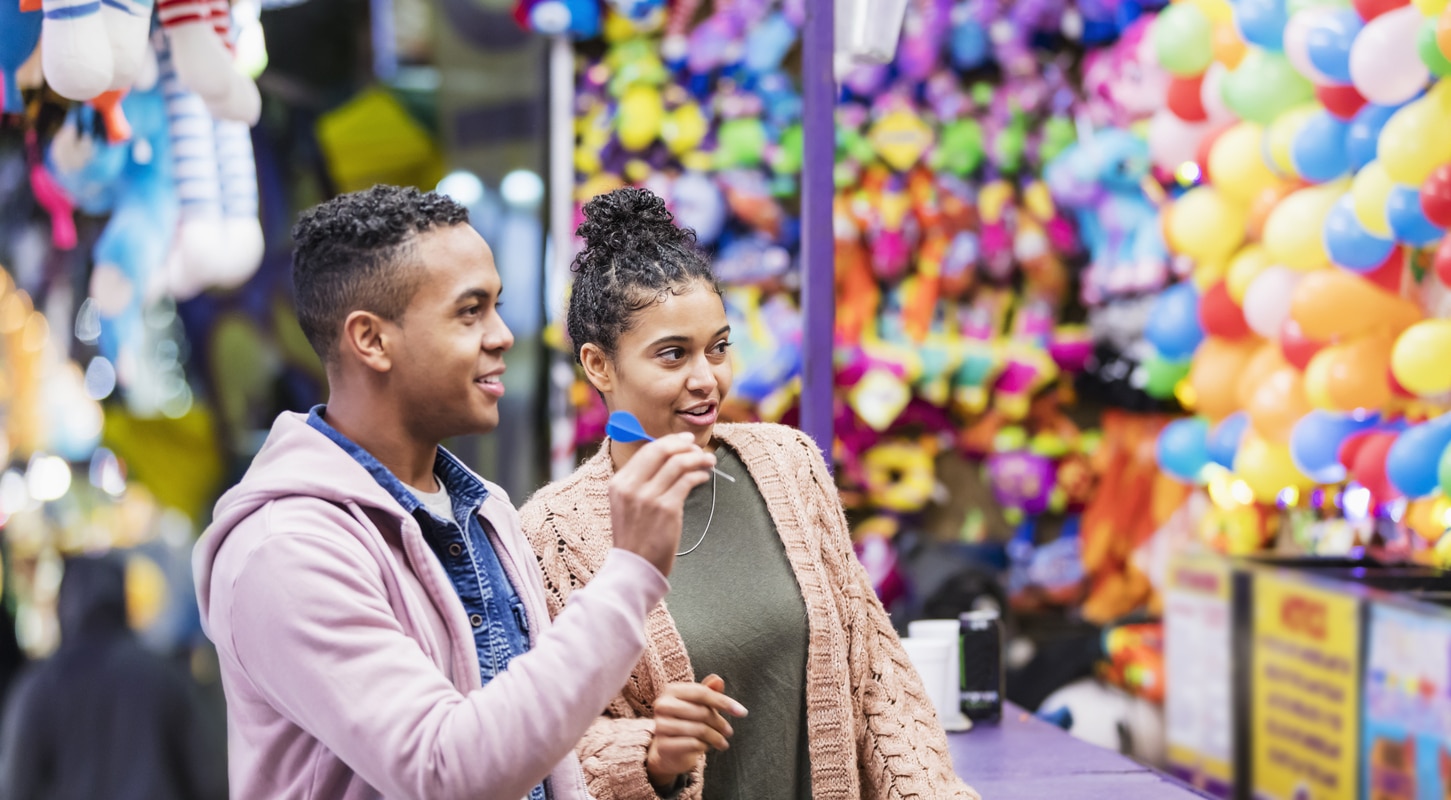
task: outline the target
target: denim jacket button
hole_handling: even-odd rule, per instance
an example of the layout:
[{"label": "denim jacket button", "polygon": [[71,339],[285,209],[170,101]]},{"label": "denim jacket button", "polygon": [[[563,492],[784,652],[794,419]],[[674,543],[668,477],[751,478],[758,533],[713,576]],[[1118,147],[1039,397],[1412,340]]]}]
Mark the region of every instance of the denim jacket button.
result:
[{"label": "denim jacket button", "polygon": [[470,616],[470,621],[472,626],[476,628],[482,626],[483,622],[482,616],[476,613]]},{"label": "denim jacket button", "polygon": [[462,554],[463,550],[462,546],[456,542],[449,545],[448,550],[449,555],[456,558]]}]

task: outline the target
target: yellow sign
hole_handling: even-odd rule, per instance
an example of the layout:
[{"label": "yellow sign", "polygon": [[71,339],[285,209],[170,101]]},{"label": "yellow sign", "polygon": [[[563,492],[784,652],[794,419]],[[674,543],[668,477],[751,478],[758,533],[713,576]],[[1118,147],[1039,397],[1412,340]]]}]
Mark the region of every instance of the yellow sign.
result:
[{"label": "yellow sign", "polygon": [[1358,796],[1359,679],[1357,666],[1361,634],[1358,600],[1351,596],[1318,589],[1272,572],[1255,575],[1251,712],[1252,771],[1254,795],[1265,800],[1355,800]]},{"label": "yellow sign", "polygon": [[1228,796],[1233,785],[1233,689],[1231,589],[1232,573],[1229,562],[1219,555],[1181,555],[1171,562],[1164,599],[1165,650],[1167,681],[1165,707],[1170,772],[1186,782],[1214,796]]}]

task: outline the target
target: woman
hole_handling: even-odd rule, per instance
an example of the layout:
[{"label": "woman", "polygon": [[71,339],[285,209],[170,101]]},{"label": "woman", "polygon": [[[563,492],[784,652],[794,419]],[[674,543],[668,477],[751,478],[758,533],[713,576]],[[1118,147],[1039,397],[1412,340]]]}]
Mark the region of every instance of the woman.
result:
[{"label": "woman", "polygon": [[[698,486],[687,503],[681,547],[671,577],[670,605],[654,608],[647,623],[650,645],[624,688],[578,746],[591,793],[600,800],[670,797],[741,800],[772,798],[977,798],[954,774],[944,736],[925,692],[854,554],[835,487],[817,446],[793,428],[766,424],[715,424],[730,387],[729,326],[715,279],[691,232],[676,227],[662,200],[646,190],[624,187],[587,203],[567,328],[579,363],[610,411],[632,411],[652,437],[687,431],[716,454],[718,469],[734,478]],[[608,480],[639,446],[609,441],[570,478],[541,490],[520,512],[542,566],[552,615],[560,612],[573,589],[588,582],[611,549]]]}]

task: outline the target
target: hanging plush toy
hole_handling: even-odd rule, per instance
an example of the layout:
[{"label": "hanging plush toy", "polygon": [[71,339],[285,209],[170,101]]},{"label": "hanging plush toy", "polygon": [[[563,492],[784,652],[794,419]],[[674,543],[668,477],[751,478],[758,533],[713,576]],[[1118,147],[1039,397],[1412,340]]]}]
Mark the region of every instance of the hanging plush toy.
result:
[{"label": "hanging plush toy", "polygon": [[41,12],[22,12],[15,0],[4,0],[0,5],[0,79],[4,80],[0,87],[0,110],[7,114],[18,114],[24,110],[16,73],[34,52],[41,36],[43,16]]},{"label": "hanging plush toy", "polygon": [[42,67],[47,84],[59,94],[72,100],[87,101],[107,91],[129,89],[140,74],[146,54],[152,11],[152,0],[108,0],[102,3],[83,0],[43,0],[42,51]]},{"label": "hanging plush toy", "polygon": [[170,58],[179,85],[199,96],[213,117],[244,122],[250,127],[260,118],[261,102],[255,83],[234,67],[231,11],[227,0],[161,0],[158,5],[158,14],[169,43]]}]

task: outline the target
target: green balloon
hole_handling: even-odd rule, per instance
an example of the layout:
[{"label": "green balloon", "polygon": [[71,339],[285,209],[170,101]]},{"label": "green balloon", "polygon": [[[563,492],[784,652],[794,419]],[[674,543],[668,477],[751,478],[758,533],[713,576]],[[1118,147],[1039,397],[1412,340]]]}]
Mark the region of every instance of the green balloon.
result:
[{"label": "green balloon", "polygon": [[754,167],[761,163],[767,141],[766,131],[761,120],[754,118],[731,119],[720,125],[717,136],[716,166],[720,169],[743,168]]},{"label": "green balloon", "polygon": [[804,133],[802,127],[798,124],[786,129],[782,134],[780,143],[772,166],[775,172],[787,175],[794,175],[800,172],[803,163],[804,141]]},{"label": "green balloon", "polygon": [[1451,496],[1451,448],[1448,448],[1442,455],[1439,464],[1438,477],[1440,486],[1443,492]]},{"label": "green balloon", "polygon": [[1164,400],[1173,397],[1175,388],[1190,372],[1190,360],[1172,361],[1155,356],[1142,363],[1147,379],[1144,388],[1145,393],[1156,399]]},{"label": "green balloon", "polygon": [[1222,89],[1223,98],[1229,109],[1242,119],[1267,126],[1286,109],[1314,100],[1314,88],[1310,81],[1301,75],[1283,54],[1271,52],[1257,48],[1252,48],[1235,70],[1225,77]]},{"label": "green balloon", "polygon": [[1353,4],[1349,0],[1289,0],[1285,3],[1287,20],[1298,12],[1314,8],[1331,8],[1348,7]]},{"label": "green balloon", "polygon": [[933,156],[932,165],[935,170],[948,172],[959,177],[967,177],[976,171],[981,164],[984,157],[984,138],[981,126],[976,120],[966,119],[952,122],[945,126]]},{"label": "green balloon", "polygon": [[1043,128],[1043,134],[1039,149],[1039,159],[1042,164],[1050,163],[1065,150],[1076,142],[1077,132],[1073,122],[1065,116],[1053,116],[1048,119]]},{"label": "green balloon", "polygon": [[1213,27],[1211,21],[1197,6],[1187,3],[1172,4],[1162,12],[1153,23],[1151,34],[1157,58],[1164,69],[1177,76],[1190,77],[1202,74],[1214,60],[1213,45]]},{"label": "green balloon", "polygon": [[1418,53],[1421,59],[1432,73],[1438,77],[1445,77],[1451,74],[1451,63],[1441,51],[1437,43],[1436,35],[1437,19],[1428,19],[1418,33],[1417,44]]}]

